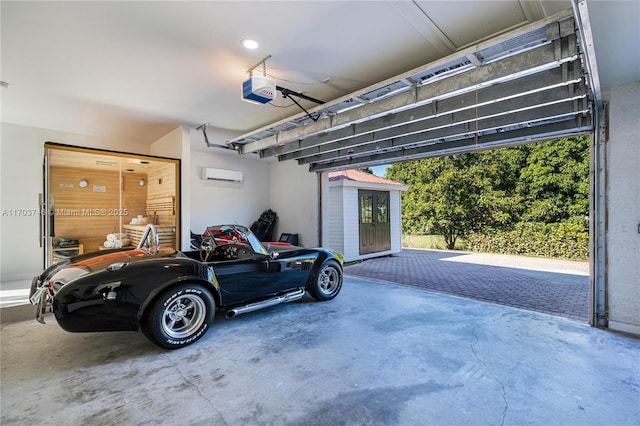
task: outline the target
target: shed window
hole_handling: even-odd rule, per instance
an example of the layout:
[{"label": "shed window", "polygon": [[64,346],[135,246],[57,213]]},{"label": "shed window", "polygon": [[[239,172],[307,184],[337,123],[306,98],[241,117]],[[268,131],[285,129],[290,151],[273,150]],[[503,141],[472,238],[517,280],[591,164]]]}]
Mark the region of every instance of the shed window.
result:
[{"label": "shed window", "polygon": [[360,201],[360,217],[361,223],[373,223],[372,194],[362,194]]}]

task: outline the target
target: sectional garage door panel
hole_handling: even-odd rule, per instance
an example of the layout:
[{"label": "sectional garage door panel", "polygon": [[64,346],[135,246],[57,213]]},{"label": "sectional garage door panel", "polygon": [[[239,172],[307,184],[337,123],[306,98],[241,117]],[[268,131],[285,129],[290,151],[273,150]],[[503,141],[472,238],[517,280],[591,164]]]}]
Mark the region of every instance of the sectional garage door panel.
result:
[{"label": "sectional garage door panel", "polygon": [[459,52],[441,60],[317,107],[308,114],[302,113],[229,141],[241,154],[255,152],[263,158],[276,157],[281,161],[294,160],[315,172],[367,166],[517,144],[588,132],[593,129],[591,91],[587,84],[574,18],[569,12],[533,24],[493,40]]}]

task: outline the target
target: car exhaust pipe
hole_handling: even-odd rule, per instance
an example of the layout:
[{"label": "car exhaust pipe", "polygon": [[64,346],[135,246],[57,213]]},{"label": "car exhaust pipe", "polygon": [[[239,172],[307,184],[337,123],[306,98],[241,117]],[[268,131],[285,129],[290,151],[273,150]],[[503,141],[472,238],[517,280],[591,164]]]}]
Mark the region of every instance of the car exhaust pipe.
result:
[{"label": "car exhaust pipe", "polygon": [[272,298],[231,309],[226,312],[226,318],[231,319],[240,314],[243,314],[273,306],[278,304],[292,302],[301,299],[305,293],[305,288],[300,288],[300,289]]}]

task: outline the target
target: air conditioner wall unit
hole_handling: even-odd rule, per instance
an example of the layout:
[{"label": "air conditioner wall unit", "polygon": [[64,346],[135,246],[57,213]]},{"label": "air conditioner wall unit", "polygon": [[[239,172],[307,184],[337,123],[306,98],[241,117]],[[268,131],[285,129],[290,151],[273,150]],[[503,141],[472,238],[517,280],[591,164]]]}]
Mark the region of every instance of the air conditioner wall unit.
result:
[{"label": "air conditioner wall unit", "polygon": [[203,168],[202,175],[203,180],[214,181],[240,182],[244,181],[243,180],[243,172],[239,171],[213,168]]}]

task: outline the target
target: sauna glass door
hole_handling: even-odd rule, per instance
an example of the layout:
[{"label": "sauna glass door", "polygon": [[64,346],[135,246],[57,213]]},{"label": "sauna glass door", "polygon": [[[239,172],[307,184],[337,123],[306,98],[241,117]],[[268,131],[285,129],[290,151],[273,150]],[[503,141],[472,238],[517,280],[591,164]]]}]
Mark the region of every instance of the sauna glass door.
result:
[{"label": "sauna glass door", "polygon": [[162,246],[177,247],[179,225],[179,207],[177,202],[179,191],[179,160],[175,160],[122,153],[116,153],[47,144],[45,148],[45,189],[42,197],[45,211],[52,212],[44,217],[41,234],[45,245],[45,266],[64,258],[95,251],[136,247],[147,223],[155,224],[160,232]]}]

